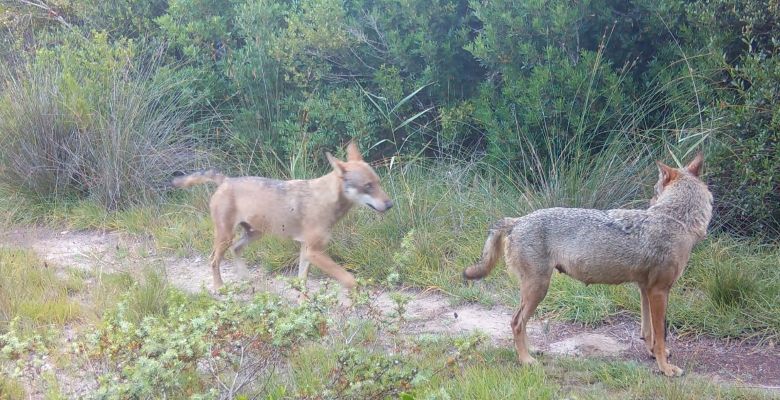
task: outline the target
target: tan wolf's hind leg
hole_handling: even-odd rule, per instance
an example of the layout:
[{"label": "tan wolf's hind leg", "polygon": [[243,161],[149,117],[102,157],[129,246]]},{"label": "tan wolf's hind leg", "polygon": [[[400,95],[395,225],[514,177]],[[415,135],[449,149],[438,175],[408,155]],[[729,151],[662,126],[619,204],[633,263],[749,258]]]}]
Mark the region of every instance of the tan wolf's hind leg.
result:
[{"label": "tan wolf's hind leg", "polygon": [[298,277],[301,281],[302,291],[299,297],[299,301],[304,301],[307,296],[307,279],[310,263],[307,257],[307,250],[305,242],[301,242],[299,257]]},{"label": "tan wolf's hind leg", "polygon": [[298,278],[302,280],[305,287],[308,274],[310,263],[307,257],[306,243],[302,241],[299,255],[299,259]]},{"label": "tan wolf's hind leg", "polygon": [[550,276],[528,276],[524,273],[521,277],[521,302],[520,306],[513,316],[511,324],[516,349],[519,361],[523,364],[535,364],[536,360],[529,354],[527,340],[527,334],[526,329],[528,321],[541,301],[546,295],[549,286]]},{"label": "tan wolf's hind leg", "polygon": [[213,279],[213,286],[214,290],[217,290],[223,286],[220,270],[220,263],[224,255],[225,251],[229,248],[232,241],[232,231],[223,227],[224,226],[215,225],[214,246],[210,263],[211,264]]},{"label": "tan wolf's hind leg", "polygon": [[246,246],[253,241],[259,239],[263,234],[259,231],[254,229],[246,223],[239,224],[244,228],[244,233],[240,239],[232,246],[232,251],[238,275],[243,278],[246,278],[250,276],[247,266],[241,256]]},{"label": "tan wolf's hind leg", "polygon": [[661,288],[651,288],[648,289],[648,296],[651,316],[653,337],[653,352],[655,356],[658,367],[666,376],[680,376],[684,373],[682,369],[667,362],[667,352],[665,346],[665,315],[668,298],[668,290]]}]

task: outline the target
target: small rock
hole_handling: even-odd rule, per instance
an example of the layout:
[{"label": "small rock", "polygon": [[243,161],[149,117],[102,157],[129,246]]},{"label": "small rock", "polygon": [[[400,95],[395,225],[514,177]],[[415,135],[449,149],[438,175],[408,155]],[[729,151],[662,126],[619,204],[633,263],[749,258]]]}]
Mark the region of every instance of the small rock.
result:
[{"label": "small rock", "polygon": [[611,337],[599,334],[588,333],[584,333],[550,344],[549,348],[549,352],[554,354],[584,356],[598,355],[609,356],[616,355],[628,349],[628,345],[619,342]]}]

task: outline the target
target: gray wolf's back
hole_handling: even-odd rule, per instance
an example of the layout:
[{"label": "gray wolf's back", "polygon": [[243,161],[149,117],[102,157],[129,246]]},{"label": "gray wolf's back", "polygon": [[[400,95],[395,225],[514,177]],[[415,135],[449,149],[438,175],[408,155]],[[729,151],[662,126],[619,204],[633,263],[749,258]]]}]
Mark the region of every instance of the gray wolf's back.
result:
[{"label": "gray wolf's back", "polygon": [[544,260],[545,267],[553,266],[585,282],[596,282],[588,276],[610,276],[609,269],[632,269],[640,266],[659,262],[669,250],[667,246],[668,240],[659,240],[656,218],[645,210],[601,210],[570,208],[549,208],[535,211],[517,219],[507,238],[512,245],[508,247],[510,258],[515,256],[538,262]]}]

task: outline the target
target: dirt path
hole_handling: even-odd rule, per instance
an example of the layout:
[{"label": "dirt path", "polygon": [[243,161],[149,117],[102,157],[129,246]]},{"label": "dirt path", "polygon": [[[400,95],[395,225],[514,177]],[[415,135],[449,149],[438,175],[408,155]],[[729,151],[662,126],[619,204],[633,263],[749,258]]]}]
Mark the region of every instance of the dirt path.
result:
[{"label": "dirt path", "polygon": [[[137,273],[145,267],[160,268],[171,284],[187,292],[197,292],[210,286],[211,274],[207,260],[202,257],[178,258],[157,253],[150,243],[116,234],[91,231],[79,232],[57,232],[41,228],[26,228],[0,233],[0,246],[14,246],[30,248],[48,263],[63,268],[79,268],[97,272],[126,272]],[[778,390],[780,386],[780,349],[773,346],[763,346],[747,343],[731,343],[705,338],[675,338],[670,336],[669,340],[675,361],[687,371],[708,375],[713,379]],[[654,368],[654,361],[645,355],[643,343],[638,337],[639,325],[634,317],[626,315],[610,319],[597,328],[583,327],[577,324],[532,320],[528,330],[532,347],[549,355],[574,355],[635,360]],[[452,299],[437,292],[403,288],[401,292],[412,298],[407,306],[405,332],[410,334],[431,333],[450,335],[459,335],[481,331],[497,345],[512,347],[509,323],[513,310],[504,306],[487,307],[475,304],[453,305]],[[256,290],[269,290],[294,301],[297,296],[280,276],[267,275],[261,268],[252,268],[252,284]],[[394,311],[390,294],[377,289],[373,301],[375,307],[386,313]],[[222,268],[223,279],[229,283],[238,280],[228,261]],[[322,280],[310,278],[309,289],[322,285]]]}]

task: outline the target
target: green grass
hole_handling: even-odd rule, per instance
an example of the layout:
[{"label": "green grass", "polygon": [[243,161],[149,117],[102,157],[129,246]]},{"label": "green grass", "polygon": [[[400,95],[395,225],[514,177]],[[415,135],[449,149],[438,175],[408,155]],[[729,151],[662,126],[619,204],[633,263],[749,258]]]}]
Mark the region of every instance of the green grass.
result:
[{"label": "green grass", "polygon": [[[107,273],[97,276],[88,271],[72,269],[57,272],[53,266],[47,266],[29,250],[0,248],[0,332],[5,331],[11,321],[17,318],[23,329],[32,329],[55,326],[60,326],[86,319],[93,321],[99,320],[107,309],[111,309],[120,301],[125,300],[127,311],[137,321],[148,315],[164,316],[168,306],[167,294],[169,286],[166,280],[152,268],[148,268],[142,276],[136,277],[128,273]],[[86,280],[95,281],[87,285]]]},{"label": "green grass", "polygon": [[52,267],[48,267],[29,250],[0,248],[0,331],[4,331],[13,319],[18,318],[22,327],[26,329],[32,329],[54,325],[63,325],[80,317],[81,313],[80,304],[69,297],[69,292],[76,291],[82,288],[82,283],[77,275],[69,275],[64,278],[57,275]]},{"label": "green grass", "polygon": [[[285,352],[285,360],[259,377],[266,398],[314,398],[339,384],[337,369],[344,351],[354,348],[356,360],[363,363],[342,376],[349,378],[388,360],[399,360],[388,364],[401,371],[413,371],[416,376],[403,390],[409,399],[506,399],[521,398],[544,399],[572,398],[583,399],[683,399],[696,398],[719,399],[763,399],[771,397],[765,393],[719,384],[695,375],[687,375],[678,379],[668,379],[655,372],[654,364],[595,359],[540,356],[541,365],[529,368],[520,366],[512,349],[480,345],[477,337],[456,339],[427,335],[407,338],[394,333],[387,321],[363,318],[331,325],[326,336],[308,341]],[[207,295],[186,295],[167,285],[162,277],[150,269],[137,278],[125,273],[98,276],[74,271],[58,286],[50,282],[46,288],[59,287],[60,301],[81,302],[85,310],[100,310],[98,317],[70,320],[84,336],[80,340],[89,340],[89,333],[111,319],[105,318],[120,308],[128,322],[162,334],[152,326],[159,323],[184,324],[191,319],[187,315],[205,322],[211,316],[202,312],[223,301]],[[4,260],[13,260],[18,269],[35,270],[36,260],[30,253],[16,250],[3,250]],[[17,380],[3,377],[0,381],[0,397],[19,398],[25,390]],[[61,368],[78,368],[82,361],[77,354],[51,348]],[[42,383],[51,398],[63,397],[62,390],[51,375],[44,375]],[[192,371],[186,377],[191,388],[201,390],[210,377]],[[40,291],[25,297],[37,301],[49,295]],[[179,312],[169,319],[169,310],[184,306],[189,312]],[[210,346],[220,346],[224,337],[216,333]],[[11,317],[26,315],[23,309],[14,309]],[[393,385],[393,380],[381,383],[366,381],[362,384]],[[227,302],[224,309],[230,310],[239,303]],[[54,339],[43,342],[49,346],[57,346]],[[177,335],[179,331],[171,328],[170,335]],[[134,368],[145,366],[140,359]],[[67,291],[69,285],[79,290]]]},{"label": "green grass", "polygon": [[619,362],[604,360],[581,358],[561,358],[554,361],[545,363],[545,370],[551,380],[566,382],[566,393],[572,398],[603,399],[708,399],[768,399],[773,397],[768,393],[756,390],[744,389],[726,385],[720,385],[709,379],[689,374],[677,379],[671,380],[654,372],[652,368],[632,362]]},{"label": "green grass", "polygon": [[[447,359],[453,356],[456,346],[452,340],[439,337],[429,337],[407,346],[414,351],[403,351],[402,359],[420,370],[420,377],[414,389],[408,392],[413,399],[557,399],[562,398],[585,399],[768,399],[772,396],[765,392],[717,384],[700,376],[690,375],[671,380],[655,372],[653,366],[623,361],[560,357],[550,358],[542,356],[540,366],[524,367],[518,364],[513,350],[488,346],[478,348],[461,360],[446,366]],[[290,379],[281,379],[277,384],[286,386],[285,392],[304,398],[315,396],[327,388],[330,383],[329,377],[336,366],[338,351],[346,346],[325,341],[311,344],[297,351],[290,360]],[[364,349],[376,348],[378,343],[362,344]]]},{"label": "green grass", "polygon": [[777,340],[780,336],[780,271],[777,267],[780,263],[780,249],[776,246],[760,244],[748,241],[721,237],[711,239],[699,245],[692,257],[687,271],[680,280],[673,295],[682,300],[678,307],[673,306],[670,310],[670,321],[684,330],[696,330],[722,337],[754,337]]},{"label": "green grass", "polygon": [[334,356],[334,348],[330,348],[319,344],[312,344],[301,349],[290,357],[290,362],[291,370],[288,385],[293,388],[295,393],[302,397],[311,397],[315,396],[323,390],[329,383],[328,374],[336,367],[336,359]]},{"label": "green grass", "polygon": [[559,390],[558,385],[549,379],[541,368],[536,367],[528,368],[506,366],[500,369],[488,367],[483,364],[475,364],[464,369],[462,376],[449,380],[443,388],[449,393],[456,394],[463,399],[512,399],[517,398],[540,399],[555,399]]},{"label": "green grass", "polygon": [[9,400],[22,399],[27,398],[24,388],[18,380],[7,376],[0,375],[0,399],[5,400]]}]

